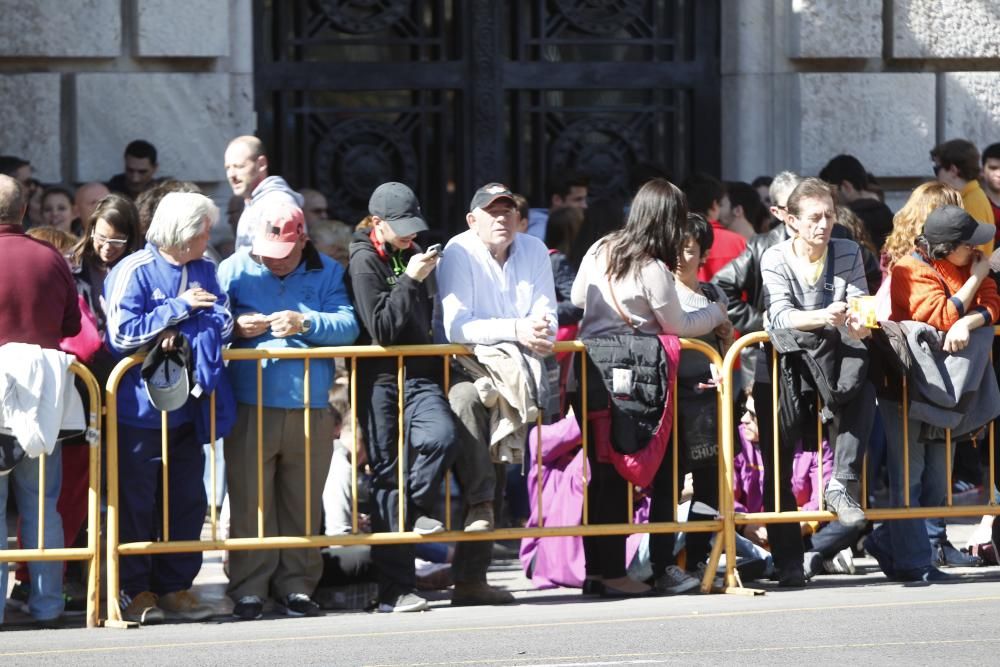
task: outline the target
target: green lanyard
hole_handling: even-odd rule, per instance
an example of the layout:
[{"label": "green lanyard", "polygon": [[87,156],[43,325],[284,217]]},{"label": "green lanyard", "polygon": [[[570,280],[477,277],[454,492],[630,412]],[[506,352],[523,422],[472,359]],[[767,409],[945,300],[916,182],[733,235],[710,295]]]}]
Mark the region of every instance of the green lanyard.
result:
[{"label": "green lanyard", "polygon": [[401,257],[402,251],[395,251],[390,257],[391,268],[395,276],[399,276],[404,273],[407,268]]}]

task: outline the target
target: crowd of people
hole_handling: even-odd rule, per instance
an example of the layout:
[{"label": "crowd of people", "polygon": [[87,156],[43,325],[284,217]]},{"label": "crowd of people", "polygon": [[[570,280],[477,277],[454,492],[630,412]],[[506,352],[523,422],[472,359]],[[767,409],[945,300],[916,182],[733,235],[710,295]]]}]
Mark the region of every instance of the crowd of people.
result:
[{"label": "crowd of people", "polygon": [[[871,174],[851,155],[834,156],[816,178],[786,172],[742,184],[695,172],[677,186],[653,165],[636,165],[630,201],[589,201],[587,175],[555,174],[540,209],[502,183],[484,183],[471,196],[464,230],[442,245],[420,243],[431,227],[411,187],[392,181],[373,189],[366,218],[354,225],[332,220],[322,193],[293,187],[271,171],[265,147],[255,136],[231,140],[222,161],[233,195],[225,214],[191,182],[157,178],[157,149],[141,139],[126,146],[123,174],[74,189],[35,182],[28,160],[0,155],[0,356],[51,360],[58,349],[86,364],[103,385],[121,358],[144,351],[147,360],[124,373],[117,390],[120,541],[198,540],[208,508],[205,449],[213,431],[224,443],[227,533],[231,538],[349,532],[354,529],[434,535],[446,531],[444,494],[453,493],[461,530],[486,533],[501,525],[581,524],[585,484],[589,488],[588,523],[626,523],[633,491],[637,521],[712,520],[719,511],[718,370],[704,355],[680,349],[678,338],[698,338],[724,355],[740,335],[767,330],[769,342],[742,349],[733,487],[738,512],[830,509],[835,522],[746,525],[739,536],[743,579],[770,576],[782,587],[800,587],[821,572],[854,572],[853,554],[867,550],[890,580],[934,582],[951,578],[940,567],[981,564],[983,558],[951,545],[942,519],[902,519],[870,524],[863,503],[941,507],[949,494],[945,440],[974,445],[1000,413],[1000,392],[990,356],[1000,300],[991,266],[1000,202],[1000,143],[982,152],[965,140],[948,141],[930,151],[935,180],[919,185],[894,216]],[[515,598],[486,580],[495,545],[487,538],[442,549],[411,545],[231,551],[226,567],[235,618],[255,620],[270,606],[293,617],[322,614],[317,590],[325,580],[370,579],[378,612],[426,610],[421,562],[441,561],[453,605],[507,605]],[[708,563],[712,534],[694,530],[685,533],[524,539],[519,552],[526,574],[536,586],[571,586],[600,598],[679,594],[696,589]],[[203,558],[199,552],[121,557],[121,617],[144,624],[208,618],[215,612],[191,591]],[[87,452],[83,435],[45,441],[49,464],[44,494],[45,548],[76,543],[86,518]],[[4,408],[0,431],[0,507],[14,489],[23,547],[37,547],[39,455],[11,425],[31,412],[26,399]],[[291,358],[223,363],[223,349],[299,350],[350,345],[417,345],[439,342],[466,344],[471,355],[357,358],[354,407],[346,400],[344,361]],[[33,562],[19,570],[9,601],[48,625],[79,604],[61,563]],[[885,478],[888,498],[861,497],[865,455],[873,491]],[[583,340],[588,355],[552,354],[555,340]],[[162,411],[167,412],[169,476],[162,469]],[[593,446],[581,450],[585,400]],[[665,453],[677,433],[679,470]],[[353,499],[352,466],[366,482]],[[163,513],[163,483],[169,484],[169,513]],[[355,500],[366,516],[351,516]]]}]

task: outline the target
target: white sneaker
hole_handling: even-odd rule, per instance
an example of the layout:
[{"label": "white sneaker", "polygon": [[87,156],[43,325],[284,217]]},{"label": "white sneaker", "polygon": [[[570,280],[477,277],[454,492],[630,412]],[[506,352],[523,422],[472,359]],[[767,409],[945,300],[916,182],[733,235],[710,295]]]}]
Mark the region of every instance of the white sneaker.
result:
[{"label": "white sneaker", "polygon": [[839,552],[831,559],[824,561],[824,570],[830,574],[855,574],[856,570],[854,562],[852,550],[848,547]]}]

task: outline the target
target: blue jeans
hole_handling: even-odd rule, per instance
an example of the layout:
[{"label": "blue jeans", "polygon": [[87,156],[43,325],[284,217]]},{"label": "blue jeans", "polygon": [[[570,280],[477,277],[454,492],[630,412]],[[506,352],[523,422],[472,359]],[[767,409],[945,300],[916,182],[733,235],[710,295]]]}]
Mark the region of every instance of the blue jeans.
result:
[{"label": "blue jeans", "polygon": [[[6,511],[9,489],[12,484],[20,515],[22,544],[25,549],[38,548],[39,507],[38,503],[40,458],[25,457],[8,475],[0,477],[0,544],[7,544],[7,530]],[[31,583],[29,606],[30,614],[37,620],[51,620],[60,616],[65,608],[62,590],[63,570],[63,561],[30,561],[28,565]],[[44,547],[48,549],[62,548],[64,544],[62,521],[56,507],[60,492],[62,476],[61,447],[57,442],[52,454],[46,457]],[[7,600],[8,564],[4,561],[0,566],[0,600]],[[0,623],[3,622],[4,609],[0,603]]]},{"label": "blue jeans", "polygon": [[[909,447],[909,487],[911,507],[934,507],[944,505],[946,498],[946,453],[944,443],[936,440],[924,441],[919,438],[921,423],[911,418],[908,425]],[[885,545],[888,537],[896,573],[904,575],[920,574],[930,567],[932,555],[924,519],[899,519],[882,523],[877,531],[878,541]],[[879,405],[885,426],[887,441],[887,462],[889,478],[890,504],[894,507],[904,507],[903,448],[903,426],[901,404],[883,399]]]}]

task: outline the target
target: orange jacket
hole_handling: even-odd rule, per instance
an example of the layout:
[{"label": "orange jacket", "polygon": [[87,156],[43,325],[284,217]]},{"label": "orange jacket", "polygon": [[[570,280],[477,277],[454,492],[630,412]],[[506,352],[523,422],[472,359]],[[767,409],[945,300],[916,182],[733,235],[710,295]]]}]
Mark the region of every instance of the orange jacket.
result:
[{"label": "orange jacket", "polygon": [[890,289],[892,309],[891,319],[895,321],[912,320],[924,322],[939,330],[946,331],[958,320],[969,312],[978,311],[989,317],[988,325],[994,323],[1000,315],[1000,296],[993,280],[988,278],[983,281],[967,311],[963,307],[961,301],[953,295],[961,288],[971,275],[970,266],[959,267],[945,260],[934,260],[929,264],[909,255],[900,259],[892,268]]}]

